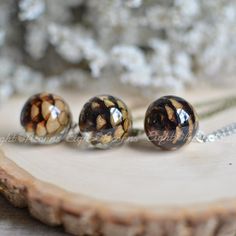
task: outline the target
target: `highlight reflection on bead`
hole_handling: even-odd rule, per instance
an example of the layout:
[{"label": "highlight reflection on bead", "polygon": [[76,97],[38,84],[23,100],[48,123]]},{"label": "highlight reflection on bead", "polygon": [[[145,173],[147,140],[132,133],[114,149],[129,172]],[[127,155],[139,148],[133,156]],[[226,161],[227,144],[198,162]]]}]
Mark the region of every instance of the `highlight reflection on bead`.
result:
[{"label": "highlight reflection on bead", "polygon": [[88,143],[98,148],[108,148],[114,145],[121,144],[128,135],[132,127],[132,123],[131,116],[125,103],[119,99],[109,95],[102,95],[91,98],[84,106],[81,112],[79,119],[79,125],[81,133]]}]

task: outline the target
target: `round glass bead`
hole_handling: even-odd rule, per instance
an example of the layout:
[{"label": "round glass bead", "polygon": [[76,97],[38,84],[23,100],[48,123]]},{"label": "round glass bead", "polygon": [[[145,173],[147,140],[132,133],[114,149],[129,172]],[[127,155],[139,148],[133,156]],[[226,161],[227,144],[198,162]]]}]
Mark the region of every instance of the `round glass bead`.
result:
[{"label": "round glass bead", "polygon": [[90,144],[95,147],[104,149],[116,145],[122,144],[124,140],[129,134],[132,127],[132,119],[127,107],[124,102],[117,98],[109,95],[102,95],[91,98],[84,106],[81,112],[79,119],[79,123],[80,131],[85,140]]},{"label": "round glass bead", "polygon": [[145,131],[147,136],[152,143],[159,147],[163,149],[169,150],[173,150],[178,149],[191,141],[195,135],[198,129],[199,124],[197,115],[193,107],[187,101],[182,98],[175,96],[164,96],[157,100],[152,103],[148,108],[146,112],[145,119]]},{"label": "round glass bead", "polygon": [[42,94],[37,94],[29,98],[22,109],[20,121],[27,134],[30,138],[30,141],[34,143],[45,144],[59,143],[63,140],[68,133],[70,129],[72,122],[72,116],[69,107],[65,101],[59,96],[53,94],[47,93],[40,93]]}]

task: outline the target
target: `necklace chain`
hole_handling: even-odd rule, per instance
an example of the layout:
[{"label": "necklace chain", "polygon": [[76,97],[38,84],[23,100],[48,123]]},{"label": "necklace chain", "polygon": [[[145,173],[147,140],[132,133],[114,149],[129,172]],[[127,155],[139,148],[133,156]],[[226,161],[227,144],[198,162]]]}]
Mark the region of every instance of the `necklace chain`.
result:
[{"label": "necklace chain", "polygon": [[[206,106],[212,105],[215,106],[213,109],[209,109],[208,111],[201,114],[200,115],[200,120],[209,118],[213,116],[218,113],[222,112],[235,106],[236,106],[236,97],[232,96],[222,100],[222,99],[217,100],[213,101],[209,101],[204,103],[198,104],[196,104],[196,107],[199,108]],[[203,131],[199,130],[196,135],[195,138],[196,141],[201,143],[214,142],[222,139],[223,138],[236,134],[236,124],[235,122],[214,131],[206,135]]]},{"label": "necklace chain", "polygon": [[198,132],[195,137],[195,140],[198,142],[203,143],[212,142],[220,140],[225,137],[230,136],[234,134],[236,134],[236,123],[233,123],[226,126],[211,133],[207,134],[206,134],[202,131],[198,131]]}]

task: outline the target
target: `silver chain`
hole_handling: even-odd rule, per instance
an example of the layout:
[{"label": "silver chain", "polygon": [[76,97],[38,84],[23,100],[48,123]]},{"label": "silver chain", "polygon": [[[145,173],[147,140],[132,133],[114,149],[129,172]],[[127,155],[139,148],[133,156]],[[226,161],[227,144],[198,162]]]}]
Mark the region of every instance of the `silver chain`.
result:
[{"label": "silver chain", "polygon": [[[196,104],[196,107],[200,108],[209,105],[217,105],[216,107],[212,109],[208,109],[208,111],[201,114],[200,113],[200,118],[203,119],[209,118],[213,116],[218,113],[222,112],[228,109],[236,106],[236,98],[235,96],[231,96],[225,99],[222,99],[210,101],[205,102],[200,104]],[[199,130],[196,135],[195,138],[196,141],[202,143],[212,142],[220,140],[225,137],[235,134],[236,134],[236,122],[226,125],[226,126],[211,133],[207,134],[206,135],[203,131]]]},{"label": "silver chain", "polygon": [[236,123],[233,123],[226,126],[211,133],[207,134],[206,134],[202,131],[198,131],[195,137],[195,140],[198,142],[203,143],[212,142],[220,140],[225,137],[235,134],[236,134]]},{"label": "silver chain", "polygon": [[78,137],[80,133],[78,124],[75,122],[73,122],[69,131],[66,138],[68,140],[72,138]]}]

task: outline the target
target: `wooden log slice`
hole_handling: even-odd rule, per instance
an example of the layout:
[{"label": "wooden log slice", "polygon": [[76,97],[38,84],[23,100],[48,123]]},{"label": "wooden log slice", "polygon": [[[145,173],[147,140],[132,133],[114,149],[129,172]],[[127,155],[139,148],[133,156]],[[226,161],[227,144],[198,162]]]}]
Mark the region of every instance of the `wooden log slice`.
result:
[{"label": "wooden log slice", "polygon": [[[182,149],[172,152],[160,151],[147,141],[142,141],[124,145],[120,148],[108,150],[85,150],[66,143],[49,146],[40,146],[11,143],[2,143],[0,157],[0,192],[14,205],[18,207],[27,207],[32,215],[44,223],[51,225],[63,225],[67,232],[77,235],[139,236],[164,236],[168,235],[185,236],[195,235],[199,236],[210,235],[236,235],[236,135],[217,142],[204,144],[193,142]],[[9,133],[20,131],[19,116],[21,109],[26,97],[12,99],[1,107],[1,123],[0,128],[1,136],[7,137]],[[219,128],[235,120],[236,114],[236,109],[231,109],[200,123],[200,128],[209,131]],[[61,94],[71,106],[75,120],[77,121],[80,110],[89,95]],[[217,97],[226,95],[226,91],[207,91],[204,96],[201,92],[201,101],[208,97]],[[181,94],[191,103],[199,100],[198,92],[192,92],[188,94]],[[132,98],[124,99],[129,107],[133,105]],[[142,108],[133,115],[140,113],[144,114],[145,109]],[[230,89],[227,94],[236,93]],[[146,108],[151,101],[146,101]],[[142,122],[136,125],[142,126]]]}]

